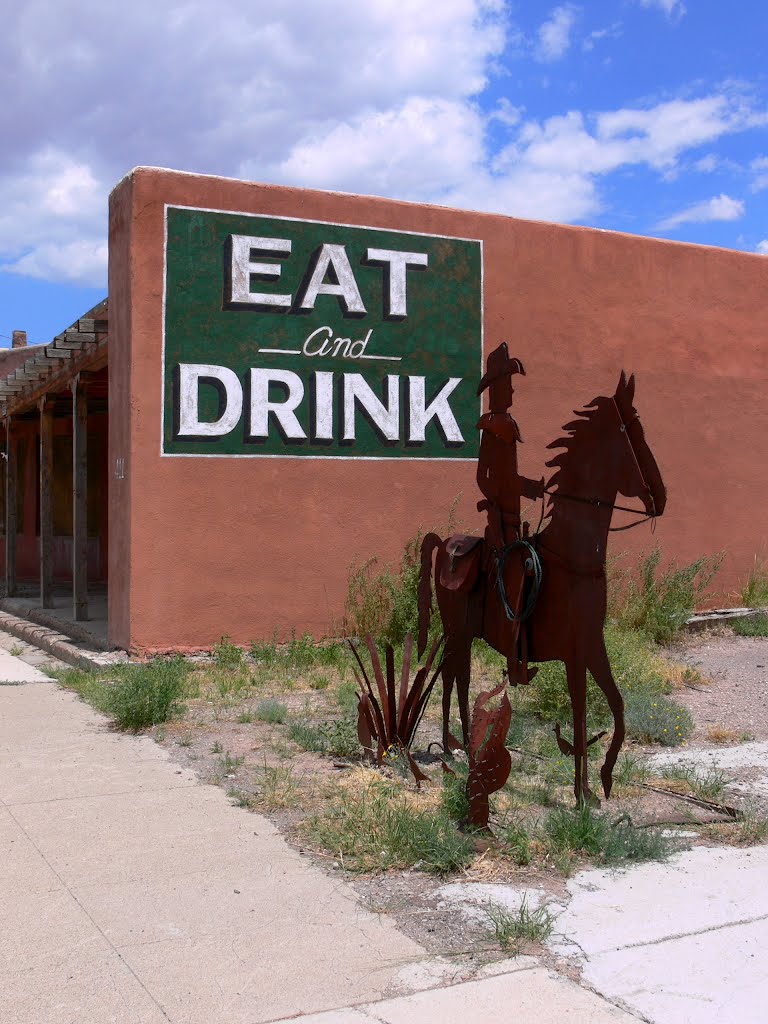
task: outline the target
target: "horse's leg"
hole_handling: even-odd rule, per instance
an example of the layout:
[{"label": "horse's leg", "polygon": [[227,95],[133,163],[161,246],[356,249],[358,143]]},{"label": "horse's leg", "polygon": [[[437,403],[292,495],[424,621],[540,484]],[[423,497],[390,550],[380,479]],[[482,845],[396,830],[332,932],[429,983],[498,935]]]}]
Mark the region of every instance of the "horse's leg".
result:
[{"label": "horse's leg", "polygon": [[451,697],[457,674],[457,665],[459,653],[456,637],[449,637],[446,641],[445,651],[441,673],[443,686],[442,704],[443,720],[443,749],[446,754],[456,748],[457,744],[451,734],[450,728]]},{"label": "horse's leg", "polygon": [[470,730],[469,697],[469,691],[471,672],[471,662],[472,636],[467,636],[457,651],[456,674],[457,697],[462,727],[464,748],[468,749]]},{"label": "horse's leg", "polygon": [[605,695],[613,716],[614,727],[612,739],[600,772],[603,788],[606,798],[610,797],[613,781],[613,769],[625,737],[624,704],[623,697],[615,682],[603,640],[601,635],[599,644],[591,654],[589,660],[589,669],[597,684]]},{"label": "horse's leg", "polygon": [[582,660],[569,659],[566,663],[567,679],[572,710],[574,743],[575,771],[574,791],[577,803],[594,800],[589,788],[588,773],[586,723],[586,668]]}]

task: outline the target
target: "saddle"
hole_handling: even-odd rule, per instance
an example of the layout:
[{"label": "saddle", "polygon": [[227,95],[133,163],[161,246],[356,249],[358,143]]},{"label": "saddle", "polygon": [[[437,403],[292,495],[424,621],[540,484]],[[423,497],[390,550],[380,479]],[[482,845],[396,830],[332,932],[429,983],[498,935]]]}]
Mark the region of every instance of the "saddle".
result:
[{"label": "saddle", "polygon": [[476,584],[480,567],[482,537],[458,534],[447,539],[445,547],[447,561],[443,562],[440,572],[440,582],[445,589],[452,591],[471,591]]}]

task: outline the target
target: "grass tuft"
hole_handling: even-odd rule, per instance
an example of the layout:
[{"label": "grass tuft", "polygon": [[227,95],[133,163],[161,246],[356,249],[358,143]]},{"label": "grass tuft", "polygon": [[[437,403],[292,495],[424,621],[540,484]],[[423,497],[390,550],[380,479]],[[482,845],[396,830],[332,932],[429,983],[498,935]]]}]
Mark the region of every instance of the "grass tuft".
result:
[{"label": "grass tuft", "polygon": [[756,558],[746,584],[740,594],[741,602],[745,607],[756,608],[768,606],[768,562]]},{"label": "grass tuft", "polygon": [[362,751],[357,734],[356,719],[349,714],[338,719],[334,719],[318,724],[313,724],[306,721],[296,721],[289,724],[288,737],[305,750],[352,759],[361,756]]},{"label": "grass tuft", "polygon": [[489,903],[486,910],[496,940],[504,951],[516,956],[529,944],[542,943],[552,934],[554,918],[546,906],[542,905],[533,910],[529,908],[527,893],[523,897],[519,909],[515,912],[494,903]]},{"label": "grass tuft", "polygon": [[444,875],[468,865],[474,854],[474,848],[469,839],[457,831],[454,824],[444,812],[416,808],[392,786],[378,780],[371,782],[359,791],[342,791],[333,807],[325,814],[309,819],[305,827],[312,841],[336,855],[349,870],[366,871],[417,868],[430,873]]},{"label": "grass tuft", "polygon": [[745,637],[768,637],[768,614],[762,613],[757,615],[734,619],[732,622],[732,629],[737,635]]},{"label": "grass tuft", "polygon": [[118,728],[124,731],[136,732],[167,721],[182,710],[182,699],[189,667],[182,657],[156,659],[144,665],[132,666],[120,666],[116,671],[117,679],[111,683],[101,683],[101,691],[96,698],[96,704],[112,718]]},{"label": "grass tuft", "polygon": [[601,864],[616,865],[633,862],[662,859],[672,853],[672,845],[658,829],[634,827],[628,815],[622,815],[614,819],[594,810],[586,802],[574,809],[559,807],[552,810],[544,823],[543,834],[548,850],[553,854],[581,854]]},{"label": "grass tuft", "polygon": [[285,704],[275,699],[266,699],[258,703],[256,707],[256,717],[261,721],[273,724],[280,724],[285,722],[288,714],[288,710]]}]

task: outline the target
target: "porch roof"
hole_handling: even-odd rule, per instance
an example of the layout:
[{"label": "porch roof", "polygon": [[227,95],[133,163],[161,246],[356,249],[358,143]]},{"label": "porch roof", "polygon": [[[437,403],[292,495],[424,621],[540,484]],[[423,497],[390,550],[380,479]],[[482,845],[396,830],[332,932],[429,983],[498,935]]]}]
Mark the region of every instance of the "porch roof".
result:
[{"label": "porch roof", "polygon": [[108,341],[108,299],[106,298],[54,339],[51,344],[35,346],[26,361],[0,380],[0,416],[6,417],[31,405],[46,393],[63,390],[77,373],[106,357]]}]

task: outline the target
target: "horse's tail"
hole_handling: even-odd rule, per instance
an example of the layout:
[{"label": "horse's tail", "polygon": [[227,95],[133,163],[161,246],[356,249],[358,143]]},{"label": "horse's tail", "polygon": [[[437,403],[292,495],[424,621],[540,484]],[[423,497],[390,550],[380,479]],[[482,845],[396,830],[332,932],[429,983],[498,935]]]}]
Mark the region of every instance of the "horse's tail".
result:
[{"label": "horse's tail", "polygon": [[436,533],[428,533],[424,538],[421,545],[421,565],[418,590],[418,655],[421,659],[426,647],[431,617],[432,593],[431,583],[432,571],[432,562],[434,550],[443,542]]}]

